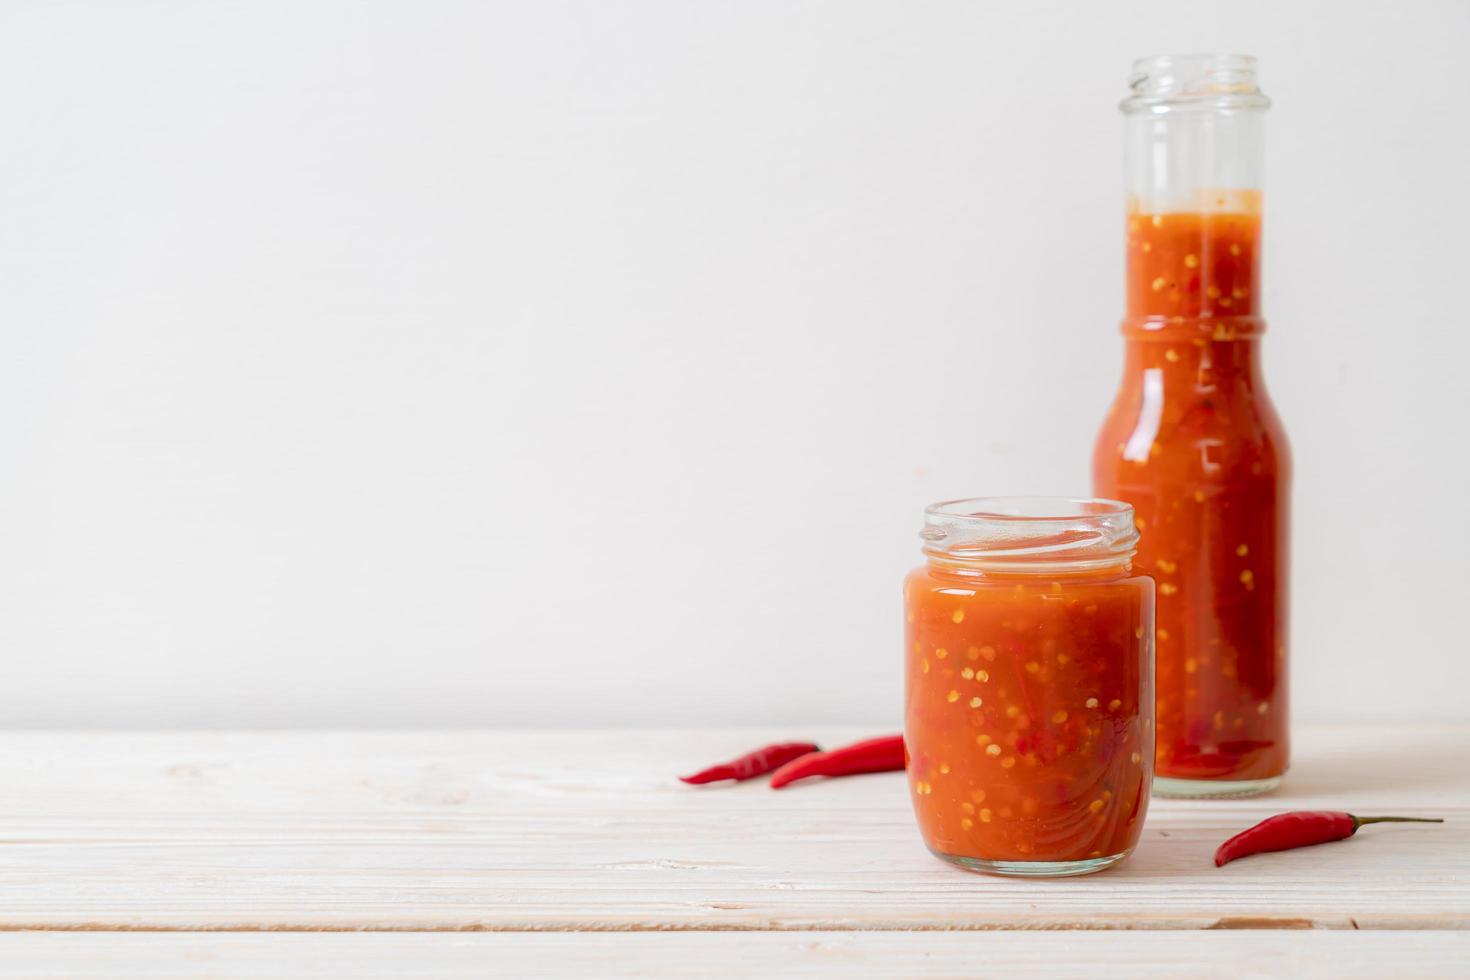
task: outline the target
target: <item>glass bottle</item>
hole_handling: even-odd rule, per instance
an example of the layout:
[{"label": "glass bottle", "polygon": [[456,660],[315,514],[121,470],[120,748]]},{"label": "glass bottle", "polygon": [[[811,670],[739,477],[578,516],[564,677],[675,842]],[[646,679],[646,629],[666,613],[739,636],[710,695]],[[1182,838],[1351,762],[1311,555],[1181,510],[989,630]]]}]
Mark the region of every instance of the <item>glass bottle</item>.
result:
[{"label": "glass bottle", "polygon": [[905,740],[911,796],[924,842],[938,857],[969,870],[1020,876],[1076,875],[1101,870],[1123,860],[1136,845],[1146,813],[1152,769],[1152,679],[1153,581],[1129,569],[1138,537],[1131,508],[1117,501],[1056,498],[980,498],[933,505],[927,509],[922,537],[927,561],[905,580],[906,631]]},{"label": "glass bottle", "polygon": [[1132,503],[1141,535],[1137,563],[1158,582],[1156,794],[1198,797],[1253,795],[1276,787],[1288,766],[1287,605],[1289,456],[1286,438],[1261,378],[1260,249],[1264,115],[1269,103],[1256,86],[1254,58],[1242,56],[1159,56],[1136,62],[1131,96],[1122,103],[1126,137],[1126,292],[1124,377],[1093,451],[1095,493]]}]

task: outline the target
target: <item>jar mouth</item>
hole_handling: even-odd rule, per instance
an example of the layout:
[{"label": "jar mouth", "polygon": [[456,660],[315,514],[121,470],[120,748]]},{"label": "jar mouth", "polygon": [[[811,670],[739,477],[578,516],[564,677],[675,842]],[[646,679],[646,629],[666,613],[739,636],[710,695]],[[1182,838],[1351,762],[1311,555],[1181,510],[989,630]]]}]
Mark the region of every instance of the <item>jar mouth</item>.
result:
[{"label": "jar mouth", "polygon": [[1126,564],[1136,551],[1138,536],[1131,504],[1111,499],[1029,496],[968,498],[934,503],[925,509],[925,524],[920,533],[924,554],[947,563],[973,566],[978,570],[1050,571],[1062,566],[1083,570]]}]

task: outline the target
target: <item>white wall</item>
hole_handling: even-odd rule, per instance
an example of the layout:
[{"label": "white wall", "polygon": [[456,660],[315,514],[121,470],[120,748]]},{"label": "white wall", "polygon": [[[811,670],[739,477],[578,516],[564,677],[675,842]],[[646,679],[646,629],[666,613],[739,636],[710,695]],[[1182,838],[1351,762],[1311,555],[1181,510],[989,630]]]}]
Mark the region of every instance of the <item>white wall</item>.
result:
[{"label": "white wall", "polygon": [[0,725],[618,724],[898,720],[898,579],[915,561],[920,508],[930,500],[992,492],[1087,493],[1089,444],[1121,372],[1120,100],[1132,57],[1161,51],[1242,50],[1262,57],[1262,84],[1275,100],[1269,138],[1266,367],[1297,452],[1294,686],[1300,719],[1462,718],[1470,705],[1467,328],[1470,288],[1470,3],[1214,3],[586,2],[36,2],[0,7]]}]

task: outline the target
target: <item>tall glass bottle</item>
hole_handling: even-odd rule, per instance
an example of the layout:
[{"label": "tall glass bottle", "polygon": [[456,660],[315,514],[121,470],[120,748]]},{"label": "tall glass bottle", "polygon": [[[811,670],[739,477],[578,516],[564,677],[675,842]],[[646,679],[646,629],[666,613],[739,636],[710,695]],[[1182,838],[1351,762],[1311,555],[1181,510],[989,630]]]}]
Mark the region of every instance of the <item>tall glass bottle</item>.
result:
[{"label": "tall glass bottle", "polygon": [[1126,262],[1125,365],[1123,382],[1096,442],[1093,461],[1095,494],[1132,503],[1141,535],[1136,566],[1158,582],[1156,649],[1156,794],[1203,797],[1250,795],[1276,787],[1288,766],[1287,605],[1289,456],[1285,435],[1261,378],[1259,281],[1264,115],[1269,103],[1256,86],[1253,57],[1212,55],[1153,57],[1136,62],[1131,96],[1122,103],[1126,135]]}]

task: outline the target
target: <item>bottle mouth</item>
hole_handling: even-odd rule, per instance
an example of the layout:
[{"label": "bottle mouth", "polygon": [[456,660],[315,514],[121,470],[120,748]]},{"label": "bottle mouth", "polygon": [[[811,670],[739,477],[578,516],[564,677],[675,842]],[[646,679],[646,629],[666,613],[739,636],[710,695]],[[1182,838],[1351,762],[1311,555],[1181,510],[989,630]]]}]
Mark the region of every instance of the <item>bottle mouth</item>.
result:
[{"label": "bottle mouth", "polygon": [[1132,93],[1120,106],[1125,113],[1189,108],[1266,109],[1271,102],[1258,88],[1256,74],[1256,60],[1253,56],[1236,54],[1195,54],[1191,55],[1156,55],[1135,60],[1129,82]]},{"label": "bottle mouth", "polygon": [[924,554],[943,563],[997,571],[1051,571],[1063,566],[1082,571],[1126,564],[1136,551],[1138,536],[1131,505],[1120,501],[1097,498],[1034,497],[981,497],[940,502],[925,508],[925,523],[920,533]]}]

